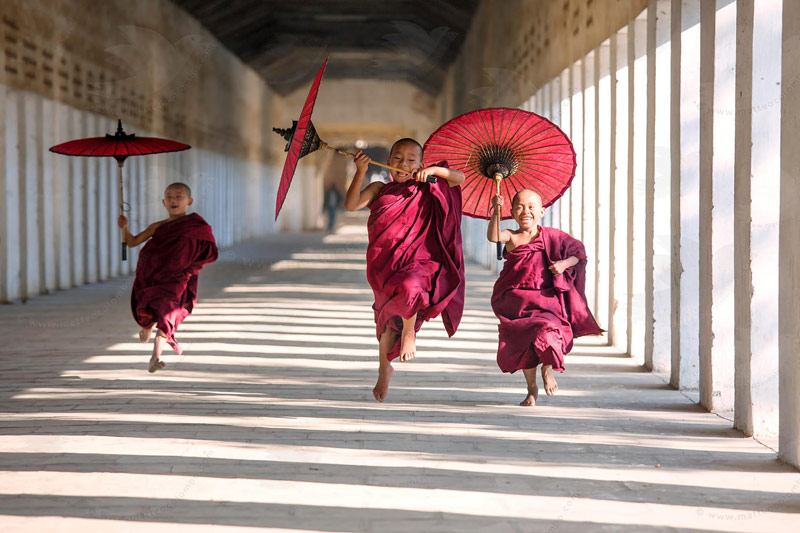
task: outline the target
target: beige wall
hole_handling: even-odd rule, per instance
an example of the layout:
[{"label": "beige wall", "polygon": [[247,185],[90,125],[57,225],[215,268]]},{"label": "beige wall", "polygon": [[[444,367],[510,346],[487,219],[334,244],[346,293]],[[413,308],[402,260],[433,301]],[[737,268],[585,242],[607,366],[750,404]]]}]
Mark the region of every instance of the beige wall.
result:
[{"label": "beige wall", "polygon": [[516,107],[526,100],[542,85],[556,76],[571,63],[585,55],[626,24],[647,6],[647,0],[484,0],[478,8],[458,59],[448,72],[450,91],[443,92],[443,109],[450,117],[473,109],[496,106]]}]

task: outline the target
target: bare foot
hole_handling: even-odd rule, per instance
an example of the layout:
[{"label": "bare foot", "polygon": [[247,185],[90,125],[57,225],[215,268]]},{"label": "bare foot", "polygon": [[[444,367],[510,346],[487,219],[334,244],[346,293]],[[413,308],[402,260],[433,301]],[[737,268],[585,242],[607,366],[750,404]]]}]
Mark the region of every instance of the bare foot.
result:
[{"label": "bare foot", "polygon": [[155,356],[150,359],[148,370],[148,372],[153,373],[164,368],[165,368],[166,364]]},{"label": "bare foot", "polygon": [[150,340],[153,329],[154,328],[151,327],[147,328],[141,328],[140,332],[138,334],[139,338],[142,343],[146,343]]},{"label": "bare foot", "polygon": [[401,335],[401,343],[399,359],[402,363],[408,361],[415,357],[415,332],[413,328],[404,328],[404,329]]},{"label": "bare foot", "polygon": [[552,366],[548,365],[543,365],[541,372],[544,384],[545,391],[547,395],[553,395],[558,390],[558,386],[553,374],[552,370]]},{"label": "bare foot", "polygon": [[535,406],[536,402],[538,399],[538,386],[534,383],[532,388],[528,387],[528,393],[525,399],[521,403],[520,401],[520,406]]},{"label": "bare foot", "polygon": [[388,394],[389,382],[394,372],[393,368],[390,363],[385,365],[381,364],[379,368],[379,376],[376,384],[373,389],[373,393],[376,400],[380,402],[384,401]]}]

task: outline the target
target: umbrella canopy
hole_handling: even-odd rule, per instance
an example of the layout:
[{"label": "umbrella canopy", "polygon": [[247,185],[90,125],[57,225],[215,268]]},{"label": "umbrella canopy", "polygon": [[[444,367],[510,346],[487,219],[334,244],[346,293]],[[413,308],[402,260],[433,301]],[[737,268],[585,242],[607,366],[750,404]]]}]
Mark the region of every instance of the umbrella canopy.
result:
[{"label": "umbrella canopy", "polygon": [[310,89],[298,120],[293,122],[293,129],[285,132],[288,138],[286,147],[287,155],[282,172],[277,195],[275,216],[276,220],[286,197],[297,165],[300,158],[319,148],[320,141],[313,126],[310,121],[319,87],[328,59],[326,59],[318,72]]},{"label": "umbrella canopy", "polygon": [[[427,164],[434,161],[447,160],[450,166],[465,173],[465,180],[462,185],[463,213],[472,217],[490,219],[492,215],[492,197],[497,193],[510,200],[520,189],[532,189],[539,194],[545,207],[550,205],[568,189],[575,174],[576,154],[569,139],[558,126],[537,114],[518,109],[504,108],[487,108],[466,113],[447,122],[434,132],[424,144],[424,158]],[[511,218],[511,203],[506,201],[500,216],[504,219]]]},{"label": "umbrella canopy", "polygon": [[52,152],[70,156],[111,157],[122,160],[130,156],[144,155],[187,150],[191,146],[173,140],[150,137],[138,137],[134,134],[126,134],[122,127],[121,120],[119,120],[117,131],[113,135],[107,134],[103,137],[96,137],[80,139],[69,141],[53,146],[48,150]]},{"label": "umbrella canopy", "polygon": [[[103,137],[96,137],[73,140],[52,146],[49,150],[55,153],[73,156],[104,157],[113,157],[117,160],[119,169],[120,215],[124,214],[124,198],[122,169],[126,157],[188,150],[190,145],[167,139],[148,137],[138,137],[134,134],[128,134],[123,130],[121,120],[118,120],[118,127],[114,135],[107,134]],[[127,248],[123,238],[121,250],[121,260],[127,260]]]}]

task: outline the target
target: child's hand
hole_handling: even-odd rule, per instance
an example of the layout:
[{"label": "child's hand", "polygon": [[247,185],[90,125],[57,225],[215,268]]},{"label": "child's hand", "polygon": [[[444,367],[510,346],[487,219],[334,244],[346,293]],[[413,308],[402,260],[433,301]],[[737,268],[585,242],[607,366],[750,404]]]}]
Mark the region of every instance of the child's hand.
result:
[{"label": "child's hand", "polygon": [[365,154],[360,150],[356,154],[355,162],[358,172],[362,173],[366,173],[366,171],[371,160],[371,158]]},{"label": "child's hand", "polygon": [[128,226],[128,221],[126,217],[124,215],[120,215],[118,218],[118,224],[120,228],[124,228]]},{"label": "child's hand", "polygon": [[566,261],[560,260],[553,263],[548,267],[551,272],[555,275],[561,275],[569,266]]},{"label": "child's hand", "polygon": [[433,177],[437,175],[436,172],[440,167],[432,166],[427,168],[417,169],[413,175],[415,180],[419,182],[426,182],[429,177]]},{"label": "child's hand", "polygon": [[504,200],[502,196],[500,195],[495,195],[492,200],[492,204],[495,209],[500,208],[502,208],[504,204]]}]

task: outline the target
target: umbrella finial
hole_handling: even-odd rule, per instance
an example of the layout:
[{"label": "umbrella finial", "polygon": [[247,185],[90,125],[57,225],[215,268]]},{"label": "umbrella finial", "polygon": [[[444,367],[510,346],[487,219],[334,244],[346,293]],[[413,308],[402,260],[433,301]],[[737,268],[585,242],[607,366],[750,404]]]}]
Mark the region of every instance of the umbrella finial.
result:
[{"label": "umbrella finial", "polygon": [[135,138],[135,134],[126,134],[123,129],[121,119],[118,119],[118,126],[116,131],[114,135],[106,134],[106,139],[126,140]]}]

